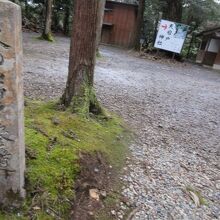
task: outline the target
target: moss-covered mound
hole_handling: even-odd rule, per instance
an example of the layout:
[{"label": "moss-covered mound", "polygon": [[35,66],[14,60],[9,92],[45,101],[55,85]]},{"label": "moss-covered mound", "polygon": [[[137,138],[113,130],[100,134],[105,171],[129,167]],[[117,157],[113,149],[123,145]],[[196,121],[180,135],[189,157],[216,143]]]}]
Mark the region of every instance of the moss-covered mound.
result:
[{"label": "moss-covered mound", "polygon": [[117,169],[122,165],[125,157],[126,149],[125,145],[126,141],[126,133],[124,128],[120,119],[113,115],[110,119],[102,118],[97,116],[86,118],[79,115],[73,114],[69,111],[60,111],[55,103],[47,103],[28,101],[25,111],[26,154],[26,161],[27,165],[26,176],[26,181],[27,197],[22,208],[17,210],[9,216],[9,211],[0,213],[0,219],[53,219],[59,217],[66,219],[69,214],[74,196],[74,182],[80,169],[78,161],[79,152],[83,152],[94,153],[98,151],[104,153],[108,159],[110,164]]}]

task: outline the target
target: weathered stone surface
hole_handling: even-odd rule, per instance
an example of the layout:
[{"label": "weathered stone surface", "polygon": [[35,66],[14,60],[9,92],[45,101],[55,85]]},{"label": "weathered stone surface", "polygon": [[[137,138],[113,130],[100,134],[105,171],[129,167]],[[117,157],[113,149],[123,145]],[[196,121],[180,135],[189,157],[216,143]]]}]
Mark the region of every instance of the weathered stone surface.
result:
[{"label": "weathered stone surface", "polygon": [[24,181],[25,159],[24,134],[23,111],[23,80],[22,60],[21,19],[21,12],[20,7],[13,3],[6,0],[0,0],[0,205],[12,204],[16,196],[17,197],[24,197]]}]

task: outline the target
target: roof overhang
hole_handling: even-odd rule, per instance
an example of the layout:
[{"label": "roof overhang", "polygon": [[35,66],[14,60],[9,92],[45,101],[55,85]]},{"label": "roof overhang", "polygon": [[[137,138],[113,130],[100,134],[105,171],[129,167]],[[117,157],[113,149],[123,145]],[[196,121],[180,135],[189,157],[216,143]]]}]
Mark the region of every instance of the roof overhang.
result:
[{"label": "roof overhang", "polygon": [[197,34],[198,37],[206,36],[207,37],[220,38],[220,27],[215,28],[211,29],[198,33],[200,34]]},{"label": "roof overhang", "polygon": [[107,2],[120,5],[124,5],[129,6],[138,7],[138,4],[132,3],[119,2],[117,1],[112,0],[108,0],[105,2],[109,3]]}]

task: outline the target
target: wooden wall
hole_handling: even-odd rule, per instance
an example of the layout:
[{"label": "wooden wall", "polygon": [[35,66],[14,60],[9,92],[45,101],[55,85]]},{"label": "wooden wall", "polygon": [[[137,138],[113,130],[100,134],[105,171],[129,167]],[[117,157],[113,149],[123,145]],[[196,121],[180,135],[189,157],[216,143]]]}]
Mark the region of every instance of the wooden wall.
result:
[{"label": "wooden wall", "polygon": [[212,38],[212,36],[204,36],[203,39],[200,49],[197,54],[196,62],[204,65],[213,67],[215,69],[220,69],[220,39],[218,38]]},{"label": "wooden wall", "polygon": [[215,62],[213,68],[216,69],[220,70],[220,49],[218,53],[219,54],[217,54]]},{"label": "wooden wall", "polygon": [[102,32],[102,43],[124,47],[133,47],[134,45],[135,33],[136,24],[137,12],[137,7],[138,6],[129,4],[114,2],[107,1],[106,6],[106,8],[104,18],[104,22]]}]

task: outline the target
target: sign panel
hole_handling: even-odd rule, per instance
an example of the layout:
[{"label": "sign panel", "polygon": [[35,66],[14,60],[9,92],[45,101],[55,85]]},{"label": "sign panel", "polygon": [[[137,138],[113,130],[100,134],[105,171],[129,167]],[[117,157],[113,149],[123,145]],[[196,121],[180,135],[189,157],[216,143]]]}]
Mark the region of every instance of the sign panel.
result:
[{"label": "sign panel", "polygon": [[188,27],[187,25],[182,24],[165,20],[161,20],[158,31],[157,36],[154,47],[165,50],[170,51],[176,53],[181,53],[182,48],[187,35]]}]

